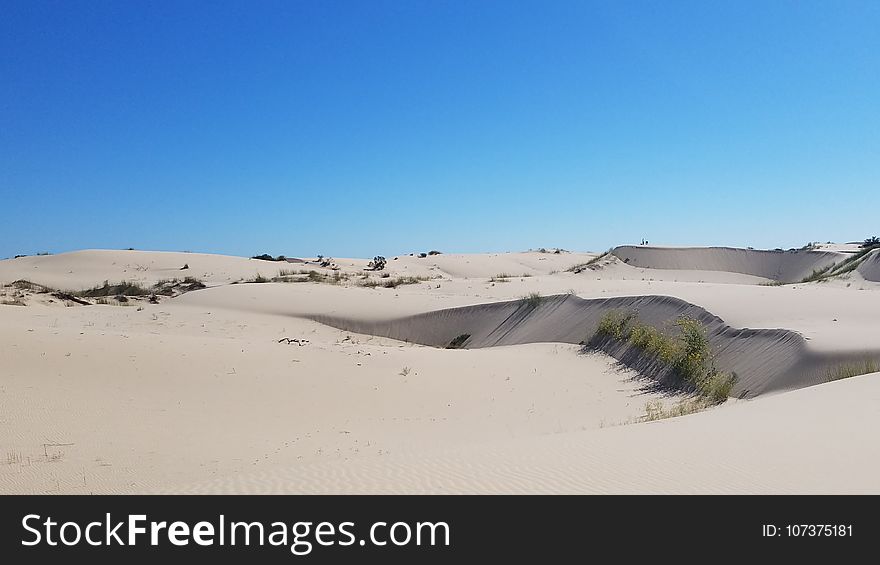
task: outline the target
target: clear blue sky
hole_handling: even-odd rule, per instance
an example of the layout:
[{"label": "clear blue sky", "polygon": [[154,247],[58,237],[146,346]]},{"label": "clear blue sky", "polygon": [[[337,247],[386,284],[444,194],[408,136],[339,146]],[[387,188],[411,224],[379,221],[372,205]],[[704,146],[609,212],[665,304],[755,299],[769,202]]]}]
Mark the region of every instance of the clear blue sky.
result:
[{"label": "clear blue sky", "polygon": [[126,248],[299,255],[368,256],[434,249],[467,252],[517,250],[542,246],[594,251],[647,237],[654,243],[789,247],[815,240],[851,240],[880,232],[880,3],[873,1],[516,2],[488,1],[129,2],[0,0],[0,256],[88,248]]}]

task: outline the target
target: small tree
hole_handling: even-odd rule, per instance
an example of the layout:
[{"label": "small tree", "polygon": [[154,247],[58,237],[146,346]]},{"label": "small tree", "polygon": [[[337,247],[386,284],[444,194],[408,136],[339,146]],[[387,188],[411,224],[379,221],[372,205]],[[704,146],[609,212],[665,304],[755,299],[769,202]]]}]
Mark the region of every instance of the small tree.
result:
[{"label": "small tree", "polygon": [[872,236],[874,237],[867,238],[861,246],[861,248],[869,248],[877,246],[880,246],[880,239],[876,236]]},{"label": "small tree", "polygon": [[381,256],[376,256],[373,260],[368,263],[367,270],[378,271],[384,270],[387,262],[385,257]]},{"label": "small tree", "polygon": [[267,254],[259,254],[261,255],[256,255],[251,258],[254,259],[268,261],[274,261],[274,259],[271,255]]}]

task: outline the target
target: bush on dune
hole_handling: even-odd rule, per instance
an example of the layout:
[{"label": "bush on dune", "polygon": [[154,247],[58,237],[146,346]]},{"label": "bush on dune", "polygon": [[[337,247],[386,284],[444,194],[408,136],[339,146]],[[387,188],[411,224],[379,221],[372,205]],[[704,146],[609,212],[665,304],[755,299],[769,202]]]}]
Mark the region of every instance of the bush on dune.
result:
[{"label": "bush on dune", "polygon": [[686,317],[679,318],[674,322],[679,332],[674,337],[650,325],[640,322],[635,312],[623,312],[616,310],[611,310],[602,317],[597,328],[597,334],[617,341],[626,342],[670,368],[678,380],[677,385],[686,390],[695,392],[701,397],[713,403],[721,403],[727,399],[736,381],[736,375],[719,372],[715,366],[705,329],[699,321]]}]

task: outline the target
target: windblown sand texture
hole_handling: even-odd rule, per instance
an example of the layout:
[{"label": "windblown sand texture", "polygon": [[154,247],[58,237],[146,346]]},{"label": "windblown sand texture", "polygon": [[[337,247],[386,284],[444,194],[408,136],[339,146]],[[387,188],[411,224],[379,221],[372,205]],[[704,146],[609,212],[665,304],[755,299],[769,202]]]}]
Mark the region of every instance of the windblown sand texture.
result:
[{"label": "windblown sand texture", "polygon": [[[383,273],[366,271],[368,259],[337,259],[325,268],[309,257],[299,264],[195,253],[92,250],[0,261],[0,493],[260,492],[319,493],[879,493],[880,446],[872,437],[880,415],[880,373],[826,382],[841,367],[880,362],[880,250],[865,255],[854,269],[820,282],[798,282],[859,253],[855,245],[799,251],[621,246],[607,254],[538,252],[390,257]],[[706,329],[718,368],[739,375],[730,400],[699,413],[652,422],[643,421],[649,401],[672,407],[688,397],[651,387],[651,374],[626,344],[582,354],[604,312],[634,310],[642,321],[667,331],[680,315],[700,320]],[[72,300],[82,289],[128,281],[150,288],[161,280],[198,278],[207,288],[158,296],[103,297]],[[454,350],[445,347],[462,334],[470,336]],[[248,282],[256,278],[288,282]]]}]

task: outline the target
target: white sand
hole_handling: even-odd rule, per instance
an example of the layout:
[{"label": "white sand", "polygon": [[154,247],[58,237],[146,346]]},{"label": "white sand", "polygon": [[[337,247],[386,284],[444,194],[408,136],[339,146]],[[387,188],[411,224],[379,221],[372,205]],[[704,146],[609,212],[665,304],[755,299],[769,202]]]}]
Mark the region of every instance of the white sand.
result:
[{"label": "white sand", "polygon": [[[574,274],[564,269],[590,260],[595,254],[519,253],[388,258],[391,275],[437,277],[392,289],[309,283],[228,284],[258,274],[275,277],[280,269],[329,269],[213,255],[125,251],[87,251],[0,261],[0,285],[23,279],[62,289],[79,289],[127,279],[149,284],[161,279],[188,276],[202,278],[210,288],[152,304],[132,300],[129,306],[69,306],[34,293],[21,298],[26,306],[0,305],[0,341],[5,349],[0,371],[0,493],[211,492],[877,492],[878,450],[870,439],[877,415],[877,374],[744,401],[734,401],[700,414],[653,423],[636,423],[653,396],[604,355],[580,355],[572,343],[536,343],[467,350],[447,350],[343,331],[312,321],[309,316],[331,316],[377,322],[454,307],[516,299],[533,291],[548,295],[573,291],[582,298],[656,295],[673,296],[703,308],[735,327],[780,328],[801,332],[811,353],[859,353],[876,347],[876,320],[880,319],[880,286],[856,271],[848,281],[778,287],[758,286],[767,278],[715,269],[650,269],[607,259],[601,269]],[[361,273],[367,260],[336,260],[343,272]],[[283,337],[308,340],[304,346],[277,342]],[[499,273],[514,275],[506,283],[488,281]]]}]

